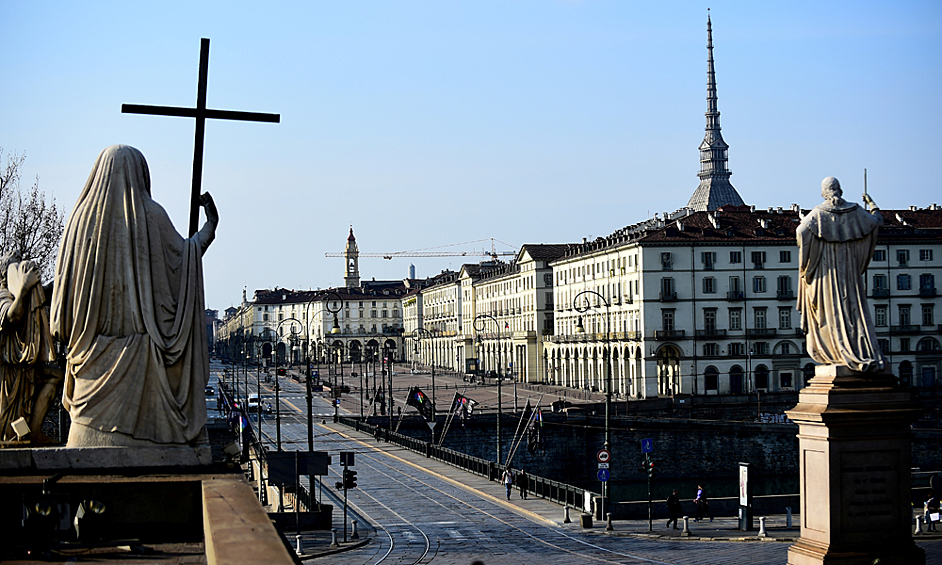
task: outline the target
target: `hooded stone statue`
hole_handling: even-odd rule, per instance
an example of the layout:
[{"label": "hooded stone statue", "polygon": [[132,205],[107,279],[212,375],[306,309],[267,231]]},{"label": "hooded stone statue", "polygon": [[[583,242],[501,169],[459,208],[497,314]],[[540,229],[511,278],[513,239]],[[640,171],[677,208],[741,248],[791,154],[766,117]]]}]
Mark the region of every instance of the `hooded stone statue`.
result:
[{"label": "hooded stone statue", "polygon": [[117,144],[102,151],[69,218],[58,254],[51,310],[52,332],[66,347],[67,360],[63,400],[72,420],[68,446],[178,444],[193,443],[200,438],[206,419],[204,388],[210,375],[204,315],[202,255],[213,240],[218,219],[214,203],[208,193],[200,198],[208,221],[198,233],[187,239],[178,234],[164,209],[151,198],[149,170],[140,150]]},{"label": "hooded stone statue", "polygon": [[884,370],[885,362],[877,342],[869,311],[864,276],[876,246],[878,229],[883,223],[882,215],[869,196],[863,198],[871,207],[870,213],[856,204],[844,201],[838,179],[829,176],[822,183],[822,195],[826,200],[803,218],[797,230],[799,249],[800,277],[797,309],[801,312],[801,325],[806,334],[808,353],[816,362],[829,365],[842,365],[859,372]]}]

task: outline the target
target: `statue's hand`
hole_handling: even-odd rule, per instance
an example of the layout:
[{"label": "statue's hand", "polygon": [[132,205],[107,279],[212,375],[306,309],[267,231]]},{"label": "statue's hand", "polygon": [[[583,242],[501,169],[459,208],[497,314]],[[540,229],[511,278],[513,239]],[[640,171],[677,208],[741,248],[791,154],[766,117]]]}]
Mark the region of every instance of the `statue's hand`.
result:
[{"label": "statue's hand", "polygon": [[876,204],[868,194],[864,193],[862,196],[863,201],[872,209],[873,209],[877,208]]},{"label": "statue's hand", "polygon": [[21,266],[24,270],[23,283],[21,291],[22,293],[26,293],[40,282],[40,275],[34,263],[30,262],[21,263]]},{"label": "statue's hand", "polygon": [[205,192],[200,197],[200,201],[201,205],[204,209],[207,219],[214,227],[218,226],[219,216],[213,199],[209,193]]}]

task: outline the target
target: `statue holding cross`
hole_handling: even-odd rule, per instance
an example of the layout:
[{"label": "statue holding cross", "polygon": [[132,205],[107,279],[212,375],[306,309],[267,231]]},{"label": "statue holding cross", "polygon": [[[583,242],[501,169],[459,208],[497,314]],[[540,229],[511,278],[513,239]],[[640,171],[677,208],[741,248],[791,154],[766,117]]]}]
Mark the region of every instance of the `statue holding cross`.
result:
[{"label": "statue holding cross", "polygon": [[[151,176],[143,155],[135,148],[118,144],[102,151],[69,218],[59,250],[51,309],[51,332],[67,348],[63,403],[72,418],[68,447],[202,444],[205,440],[206,405],[203,391],[210,375],[205,321],[202,257],[214,238],[219,215],[209,193],[200,194],[204,126],[206,118],[277,122],[280,116],[206,109],[206,87],[209,39],[202,40],[197,107],[183,108],[125,105],[123,112],[192,117],[197,119],[189,234],[186,239],[177,232],[164,209],[151,198]],[[205,210],[206,222],[200,230],[196,230],[200,206]]]}]

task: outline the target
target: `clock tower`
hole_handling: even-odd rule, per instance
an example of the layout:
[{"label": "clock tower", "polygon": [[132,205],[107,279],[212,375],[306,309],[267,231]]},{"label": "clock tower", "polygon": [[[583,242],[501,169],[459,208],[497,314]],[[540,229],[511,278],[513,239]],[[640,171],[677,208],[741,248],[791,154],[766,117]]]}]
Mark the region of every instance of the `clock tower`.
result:
[{"label": "clock tower", "polygon": [[344,253],[345,273],[344,279],[345,287],[350,288],[360,287],[360,279],[358,267],[358,258],[359,254],[355,237],[351,225]]}]

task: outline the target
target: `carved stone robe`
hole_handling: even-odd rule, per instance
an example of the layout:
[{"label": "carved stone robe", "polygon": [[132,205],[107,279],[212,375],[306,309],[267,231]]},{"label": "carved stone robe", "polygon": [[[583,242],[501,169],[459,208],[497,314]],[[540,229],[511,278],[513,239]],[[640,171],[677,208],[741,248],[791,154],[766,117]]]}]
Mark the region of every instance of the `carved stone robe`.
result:
[{"label": "carved stone robe", "polygon": [[63,402],[74,422],[68,445],[88,445],[96,442],[76,439],[75,424],[106,434],[116,432],[141,440],[166,444],[182,444],[198,439],[206,420],[204,389],[210,373],[204,315],[202,253],[214,237],[214,226],[208,223],[191,239],[179,236],[164,209],[151,198],[149,171],[143,155],[132,147],[116,145],[101,152],[67,224],[58,257],[51,313],[52,332],[68,346]]},{"label": "carved stone robe", "polygon": [[[54,361],[55,355],[50,334],[49,321],[45,307],[45,295],[41,285],[37,285],[28,291],[29,299],[24,314],[19,320],[13,321],[10,315],[15,297],[6,286],[0,286],[0,440],[6,441],[18,439],[11,423],[21,417],[30,420],[36,376],[40,372],[42,364]],[[26,263],[10,264],[10,271],[22,268]]]},{"label": "carved stone robe", "polygon": [[799,249],[800,277],[797,309],[801,312],[801,325],[806,334],[808,354],[819,363],[846,366],[855,371],[883,370],[885,362],[877,342],[869,311],[864,276],[876,246],[878,229],[883,223],[882,215],[876,209],[872,214],[857,205],[838,199],[834,202],[827,201],[813,209],[802,221],[797,231]]}]

